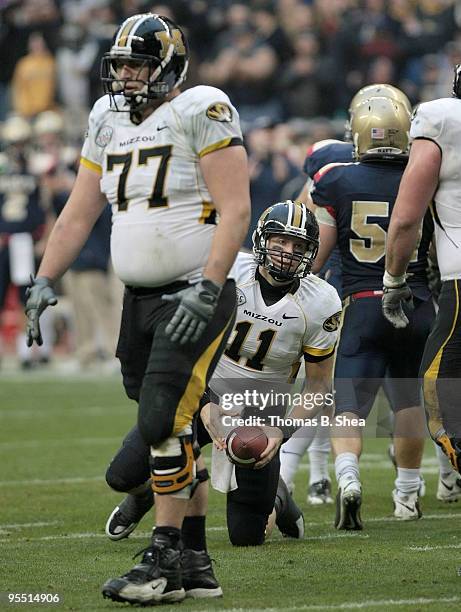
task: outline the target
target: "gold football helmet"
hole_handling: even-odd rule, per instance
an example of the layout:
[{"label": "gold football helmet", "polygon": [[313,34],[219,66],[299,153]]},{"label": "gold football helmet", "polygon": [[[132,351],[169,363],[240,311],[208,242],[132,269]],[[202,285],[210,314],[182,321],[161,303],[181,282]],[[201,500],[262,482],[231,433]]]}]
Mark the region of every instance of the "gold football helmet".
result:
[{"label": "gold football helmet", "polygon": [[358,106],[370,98],[375,97],[383,97],[392,99],[404,105],[409,113],[411,114],[412,110],[411,104],[408,98],[400,89],[388,84],[373,84],[361,88],[353,97],[348,108],[350,115],[354,112]]},{"label": "gold football helmet", "polygon": [[353,115],[358,106],[367,100],[373,97],[384,97],[400,102],[408,111],[411,115],[412,109],[411,104],[407,96],[399,89],[391,85],[382,83],[383,84],[373,84],[365,86],[355,93],[351,101],[349,107],[349,118],[346,122],[345,127],[345,141],[352,141],[351,127],[351,123]]},{"label": "gold football helmet", "polygon": [[352,116],[351,127],[355,159],[361,161],[365,159],[394,159],[398,156],[408,156],[409,146],[410,114],[402,103],[386,97],[373,97],[359,105]]}]

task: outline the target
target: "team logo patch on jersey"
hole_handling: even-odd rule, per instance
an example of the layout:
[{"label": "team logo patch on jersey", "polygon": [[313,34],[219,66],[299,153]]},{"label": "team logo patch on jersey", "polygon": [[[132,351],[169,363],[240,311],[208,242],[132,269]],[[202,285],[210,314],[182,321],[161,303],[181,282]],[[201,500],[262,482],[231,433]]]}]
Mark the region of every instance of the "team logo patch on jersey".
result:
[{"label": "team logo patch on jersey", "polygon": [[230,107],[225,103],[219,102],[220,103],[215,103],[209,106],[206,112],[207,117],[210,119],[221,122],[232,122],[232,111]]},{"label": "team logo patch on jersey", "polygon": [[341,312],[342,311],[339,311],[331,316],[327,319],[325,320],[323,324],[323,328],[325,331],[332,332],[337,330],[340,324]]},{"label": "team logo patch on jersey", "polygon": [[237,300],[237,305],[240,306],[246,303],[246,297],[242,291],[238,288],[236,288]]},{"label": "team logo patch on jersey", "polygon": [[95,140],[96,145],[104,149],[109,143],[112,137],[113,133],[113,129],[111,126],[103,124],[98,130]]}]

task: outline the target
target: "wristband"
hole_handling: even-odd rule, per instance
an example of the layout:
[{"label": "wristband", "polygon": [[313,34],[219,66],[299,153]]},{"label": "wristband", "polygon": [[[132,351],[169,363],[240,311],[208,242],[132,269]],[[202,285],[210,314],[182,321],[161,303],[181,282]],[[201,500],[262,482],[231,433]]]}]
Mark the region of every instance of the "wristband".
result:
[{"label": "wristband", "polygon": [[384,287],[389,288],[399,288],[403,286],[406,282],[406,274],[398,276],[391,275],[386,269],[383,278],[383,283]]}]

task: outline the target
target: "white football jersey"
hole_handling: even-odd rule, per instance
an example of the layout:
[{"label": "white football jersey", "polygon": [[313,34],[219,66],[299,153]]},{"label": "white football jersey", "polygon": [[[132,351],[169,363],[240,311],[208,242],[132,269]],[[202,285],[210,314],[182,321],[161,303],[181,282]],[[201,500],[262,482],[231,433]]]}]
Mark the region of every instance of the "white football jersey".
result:
[{"label": "white football jersey", "polygon": [[116,274],[126,285],[141,286],[161,286],[177,280],[198,281],[208,256],[215,229],[215,211],[199,165],[200,157],[220,148],[243,143],[238,114],[225,93],[213,87],[197,86],[164,103],[139,125],[132,124],[128,112],[116,112],[111,109],[109,96],[102,97],[95,103],[89,118],[89,128],[82,152],[82,164],[101,174],[101,189],[112,206],[113,222],[111,241],[111,255]]},{"label": "white football jersey", "polygon": [[325,281],[311,274],[300,280],[299,288],[293,293],[288,293],[273,305],[267,306],[262,296],[259,282],[255,278],[257,264],[252,254],[240,252],[229,275],[234,278],[237,286],[237,311],[235,327],[228,341],[227,347],[214,372],[210,386],[215,393],[222,396],[227,390],[226,380],[232,385],[232,379],[256,379],[268,381],[275,386],[280,382],[283,386],[294,381],[303,354],[308,360],[319,360],[331,355],[337,342],[341,302],[336,290]]},{"label": "white football jersey", "polygon": [[433,207],[436,248],[442,280],[447,280],[461,278],[461,188],[461,100],[457,98],[444,98],[421,104],[417,109],[412,119],[410,134],[412,138],[424,138],[434,141],[439,147],[442,153],[442,158],[439,176],[439,184],[435,194]]}]

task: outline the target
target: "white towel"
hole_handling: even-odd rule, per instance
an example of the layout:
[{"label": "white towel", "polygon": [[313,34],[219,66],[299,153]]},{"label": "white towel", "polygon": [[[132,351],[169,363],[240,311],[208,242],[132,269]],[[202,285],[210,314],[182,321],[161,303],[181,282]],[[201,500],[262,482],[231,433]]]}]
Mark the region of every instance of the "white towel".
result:
[{"label": "white towel", "polygon": [[218,450],[213,444],[212,452],[211,471],[211,484],[214,489],[220,492],[225,493],[237,489],[237,483],[235,473],[235,466],[228,460],[226,452]]}]

